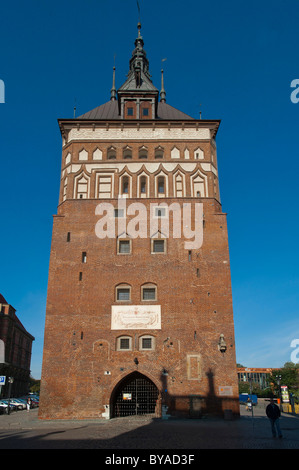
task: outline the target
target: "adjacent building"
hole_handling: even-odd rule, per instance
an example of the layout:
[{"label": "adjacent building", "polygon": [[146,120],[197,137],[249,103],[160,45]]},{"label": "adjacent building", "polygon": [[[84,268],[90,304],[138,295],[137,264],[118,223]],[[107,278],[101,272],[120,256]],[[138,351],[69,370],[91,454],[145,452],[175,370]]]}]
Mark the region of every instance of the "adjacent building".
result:
[{"label": "adjacent building", "polygon": [[6,377],[5,383],[2,387],[1,393],[1,397],[7,397],[9,389],[12,396],[17,397],[27,393],[29,389],[30,366],[31,362],[32,344],[35,338],[27,331],[17,316],[14,307],[7,302],[4,297],[0,293],[0,375]]},{"label": "adjacent building", "polygon": [[226,215],[222,210],[219,191],[216,139],[220,121],[195,119],[167,103],[162,70],[160,91],[154,85],[149,71],[140,22],[126,80],[116,91],[114,70],[109,101],[74,119],[59,119],[62,142],[62,161],[58,210],[54,218],[49,274],[39,417],[44,419],[73,418],[109,418],[131,415],[147,414],[196,417],[205,414],[224,414],[225,409],[239,415],[238,385],[235,352],[234,328]]}]

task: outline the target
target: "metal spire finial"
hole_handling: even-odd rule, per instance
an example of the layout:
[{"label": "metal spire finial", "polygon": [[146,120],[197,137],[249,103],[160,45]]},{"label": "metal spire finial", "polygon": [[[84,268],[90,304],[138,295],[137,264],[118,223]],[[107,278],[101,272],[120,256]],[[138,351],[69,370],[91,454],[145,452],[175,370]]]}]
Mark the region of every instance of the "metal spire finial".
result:
[{"label": "metal spire finial", "polygon": [[[164,87],[164,71],[162,67],[161,72],[161,86],[160,97],[160,101],[164,103],[166,102],[166,93]],[[167,60],[166,58],[164,59],[162,59],[162,64],[163,66],[163,62]]]},{"label": "metal spire finial", "polygon": [[114,101],[116,100],[116,95],[115,78],[115,57],[114,55],[114,59],[113,74],[113,82],[111,92],[111,100]]}]

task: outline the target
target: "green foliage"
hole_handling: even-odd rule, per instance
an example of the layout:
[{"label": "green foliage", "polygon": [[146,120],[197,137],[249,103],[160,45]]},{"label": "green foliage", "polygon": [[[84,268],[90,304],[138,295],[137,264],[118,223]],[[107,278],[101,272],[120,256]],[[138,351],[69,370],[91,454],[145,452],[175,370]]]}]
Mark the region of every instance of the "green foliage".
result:
[{"label": "green foliage", "polygon": [[40,391],[40,380],[35,380],[34,378],[30,377],[29,380],[29,386],[30,392],[35,393],[39,395]]},{"label": "green foliage", "polygon": [[272,374],[270,375],[269,380],[272,386],[274,394],[278,396],[280,391],[279,386],[277,382],[279,381],[279,376],[281,376],[280,382],[280,386],[285,385],[287,386],[289,391],[295,396],[299,397],[299,364],[295,364],[291,362],[287,362],[281,369],[272,370]]}]

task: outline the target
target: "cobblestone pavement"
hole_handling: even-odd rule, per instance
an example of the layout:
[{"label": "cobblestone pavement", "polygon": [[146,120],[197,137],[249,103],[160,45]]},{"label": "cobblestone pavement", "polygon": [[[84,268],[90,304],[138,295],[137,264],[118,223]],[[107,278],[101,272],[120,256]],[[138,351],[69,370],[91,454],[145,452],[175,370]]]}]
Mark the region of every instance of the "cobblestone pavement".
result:
[{"label": "cobblestone pavement", "polygon": [[14,412],[9,415],[0,415],[0,449],[102,449],[106,451],[111,449],[126,450],[154,449],[163,450],[172,449],[178,452],[188,449],[200,450],[207,449],[299,449],[299,417],[283,413],[280,422],[283,434],[283,439],[272,438],[270,424],[265,415],[264,407],[256,406],[254,410],[254,417],[241,406],[241,418],[231,421],[218,418],[157,420],[147,417],[130,417],[107,420],[38,420],[38,409]]}]

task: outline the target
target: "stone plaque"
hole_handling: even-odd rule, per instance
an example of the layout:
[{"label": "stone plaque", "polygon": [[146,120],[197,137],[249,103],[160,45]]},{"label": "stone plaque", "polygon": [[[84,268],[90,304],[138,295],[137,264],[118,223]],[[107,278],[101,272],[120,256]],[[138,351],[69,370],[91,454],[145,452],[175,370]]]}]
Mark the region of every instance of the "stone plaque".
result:
[{"label": "stone plaque", "polygon": [[138,329],[161,329],[161,305],[126,305],[122,306],[114,305],[113,304],[111,312],[111,330]]},{"label": "stone plaque", "polygon": [[220,386],[219,389],[219,396],[232,396],[233,394],[233,390],[231,386]]}]

